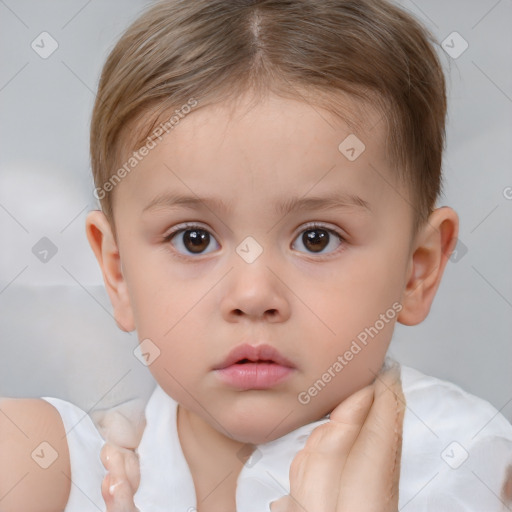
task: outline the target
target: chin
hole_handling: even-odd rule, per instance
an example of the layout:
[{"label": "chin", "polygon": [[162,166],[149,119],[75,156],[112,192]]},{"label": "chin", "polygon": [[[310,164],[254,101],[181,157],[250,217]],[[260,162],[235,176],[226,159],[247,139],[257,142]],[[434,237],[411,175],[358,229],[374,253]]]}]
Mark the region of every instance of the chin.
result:
[{"label": "chin", "polygon": [[248,443],[258,445],[267,443],[279,438],[300,427],[310,422],[310,419],[298,415],[301,411],[297,408],[291,412],[282,407],[273,410],[253,408],[247,412],[230,413],[227,421],[222,422],[226,429],[230,433],[230,437],[239,442]]},{"label": "chin", "polygon": [[288,430],[276,432],[276,430],[272,431],[272,435],[268,436],[265,434],[273,429],[268,425],[260,429],[252,425],[248,428],[240,428],[233,432],[232,440],[233,439],[238,442],[255,445],[260,445],[268,443],[287,434]]}]

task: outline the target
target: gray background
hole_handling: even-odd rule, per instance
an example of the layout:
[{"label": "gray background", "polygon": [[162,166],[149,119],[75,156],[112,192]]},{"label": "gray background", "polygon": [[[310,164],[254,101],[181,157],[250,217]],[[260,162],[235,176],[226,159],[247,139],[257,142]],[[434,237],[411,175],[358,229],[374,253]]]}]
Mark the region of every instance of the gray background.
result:
[{"label": "gray background", "polygon": [[[0,0],[0,29],[2,65],[0,75],[1,148],[0,157],[0,340],[0,396],[54,396],[72,401],[83,408],[106,407],[135,396],[147,398],[154,384],[147,369],[132,354],[137,344],[136,335],[123,333],[116,328],[98,267],[84,233],[85,212],[96,207],[88,155],[88,126],[101,66],[114,42],[148,2],[91,0],[31,1]],[[463,41],[448,35],[455,31],[468,43],[468,49],[455,59],[439,47],[449,83],[449,107],[444,194],[439,203],[453,206],[461,217],[460,245],[457,257],[450,261],[429,318],[419,327],[397,327],[390,352],[399,360],[426,373],[452,381],[486,399],[512,420],[512,273],[510,269],[512,246],[512,185],[512,71],[511,0],[402,1],[401,3],[429,27],[439,42],[445,40],[459,52]],[[44,30],[58,42],[58,49],[44,60],[30,46]],[[57,253],[42,263],[31,250],[45,236],[57,247]]]}]

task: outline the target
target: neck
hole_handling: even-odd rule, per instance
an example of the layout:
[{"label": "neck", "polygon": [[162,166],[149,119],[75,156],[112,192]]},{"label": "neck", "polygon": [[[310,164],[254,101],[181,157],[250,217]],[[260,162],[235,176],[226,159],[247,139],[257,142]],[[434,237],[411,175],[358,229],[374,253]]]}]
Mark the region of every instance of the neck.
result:
[{"label": "neck", "polygon": [[239,449],[246,448],[247,444],[232,439],[218,431],[200,417],[178,405],[177,422],[178,434],[183,452],[193,478],[196,491],[198,510],[214,510],[216,504],[230,507],[223,510],[236,510],[235,500],[237,480],[246,459],[238,456]]}]

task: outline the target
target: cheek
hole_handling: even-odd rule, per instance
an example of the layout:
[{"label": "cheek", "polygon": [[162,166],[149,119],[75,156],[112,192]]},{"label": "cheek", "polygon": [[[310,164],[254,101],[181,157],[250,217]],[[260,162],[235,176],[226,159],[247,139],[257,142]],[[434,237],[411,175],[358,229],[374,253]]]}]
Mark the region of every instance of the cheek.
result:
[{"label": "cheek", "polygon": [[126,261],[126,278],[137,330],[140,338],[160,338],[168,336],[171,330],[180,323],[195,306],[204,294],[208,283],[198,277],[194,269],[173,262],[163,247],[157,250],[153,247],[145,250],[133,247],[127,252],[130,256]]},{"label": "cheek", "polygon": [[[210,333],[211,325],[207,300],[202,300],[206,291],[214,284],[209,282],[214,276],[204,279],[195,279],[187,274],[178,272],[179,265],[169,265],[169,258],[154,251],[138,251],[134,250],[126,264],[126,276],[139,341],[148,340],[157,347],[158,356],[148,369],[156,376],[160,374],[159,382],[169,380],[169,373],[181,382],[189,377],[193,380],[194,368],[200,370],[202,366],[198,362],[204,349],[204,341]],[[198,318],[206,320],[198,323]]]},{"label": "cheek", "polygon": [[302,281],[302,286],[296,289],[304,290],[305,302],[318,317],[323,320],[326,335],[330,333],[332,338],[333,333],[346,339],[357,335],[359,331],[374,323],[384,313],[401,297],[403,286],[403,279],[401,270],[402,264],[397,258],[394,263],[390,263],[388,258],[373,251],[367,250],[352,255],[341,265],[333,271],[314,282]]},{"label": "cheek", "polygon": [[[308,298],[318,316],[322,319],[325,328],[319,323],[318,332],[324,334],[315,336],[314,342],[316,349],[309,354],[309,377],[313,374],[313,380],[329,381],[325,399],[329,396],[340,398],[341,394],[347,396],[351,392],[370,383],[381,366],[391,339],[396,319],[401,306],[398,301],[402,292],[401,270],[406,259],[380,251],[367,249],[353,254],[346,258],[343,265],[327,279],[322,280],[324,285],[319,284]],[[325,374],[329,371],[337,377]]]}]

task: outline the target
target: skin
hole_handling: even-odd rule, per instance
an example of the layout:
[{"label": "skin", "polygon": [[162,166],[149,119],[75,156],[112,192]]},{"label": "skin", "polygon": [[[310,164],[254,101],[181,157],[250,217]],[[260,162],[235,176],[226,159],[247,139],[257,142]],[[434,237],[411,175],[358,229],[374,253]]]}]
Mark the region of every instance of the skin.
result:
[{"label": "skin", "polygon": [[[298,452],[290,468],[290,494],[271,503],[271,512],[302,512],[306,511],[333,512],[394,512],[398,509],[400,466],[405,399],[402,392],[399,372],[396,368],[379,375],[374,383],[353,394],[332,411],[329,422],[314,429],[303,449]],[[139,512],[132,499],[139,483],[138,462],[136,453],[107,442],[102,451],[102,460],[109,472],[102,483],[102,494],[107,506],[107,512]]]},{"label": "skin", "polygon": [[[249,109],[242,100],[232,116],[226,104],[218,104],[197,109],[180,122],[114,190],[115,239],[108,221],[99,210],[88,213],[86,231],[101,268],[118,326],[127,331],[137,330],[140,341],[148,338],[160,349],[160,355],[148,368],[163,389],[178,402],[178,431],[184,453],[193,475],[200,512],[234,508],[236,481],[243,464],[235,454],[246,444],[267,443],[334,410],[341,403],[372,383],[383,362],[396,321],[412,326],[426,318],[459,229],[456,212],[446,207],[435,210],[418,232],[412,235],[414,213],[408,188],[400,182],[385,155],[385,129],[378,113],[367,107],[368,120],[356,134],[367,148],[355,161],[349,161],[337,147],[353,130],[325,110],[297,101],[270,95]],[[294,371],[287,380],[269,390],[239,390],[222,383],[213,370],[235,346],[243,342],[271,344],[294,364]],[[366,328],[374,325],[397,302],[402,310],[307,404],[298,402],[298,393],[308,390]],[[299,209],[286,214],[274,212],[274,205],[283,205],[292,198],[323,197],[334,192],[360,197],[369,208],[349,202],[335,209]],[[230,206],[225,210],[202,202],[192,207],[161,205],[145,211],[152,200],[163,191],[200,197],[213,196]],[[173,227],[205,230],[211,235],[204,254],[192,254],[181,231],[171,241],[167,236]],[[248,235],[254,238],[264,251],[253,263],[246,263],[235,250]],[[328,242],[319,254],[301,238],[313,221]],[[372,417],[367,403],[363,420]],[[192,223],[198,227],[183,227],[184,222]]]}]

